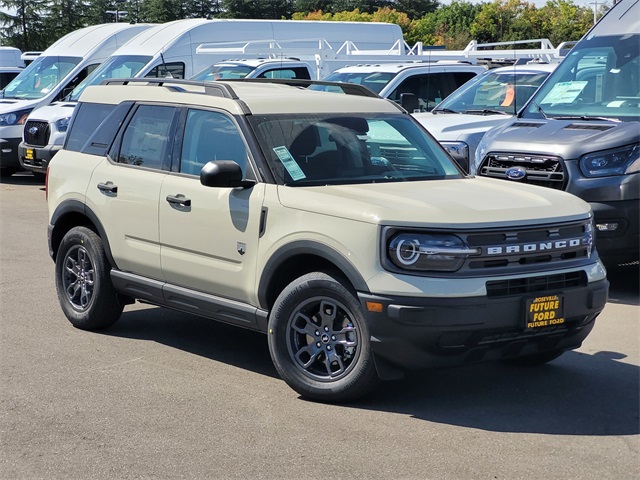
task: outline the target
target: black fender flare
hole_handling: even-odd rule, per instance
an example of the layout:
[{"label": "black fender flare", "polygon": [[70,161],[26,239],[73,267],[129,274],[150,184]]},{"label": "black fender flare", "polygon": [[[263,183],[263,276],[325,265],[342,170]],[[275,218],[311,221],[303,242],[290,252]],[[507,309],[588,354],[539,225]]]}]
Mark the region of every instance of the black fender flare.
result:
[{"label": "black fender flare", "polygon": [[324,259],[334,264],[347,278],[358,292],[368,292],[368,287],[364,279],[352,263],[340,253],[326,245],[312,240],[299,240],[280,247],[269,259],[265,265],[259,280],[258,289],[258,297],[259,303],[262,307],[267,308],[268,288],[275,273],[284,262],[293,257],[301,255],[313,255]]},{"label": "black fender flare", "polygon": [[[87,218],[95,228],[98,234],[102,239],[105,252],[109,261],[112,266],[118,268],[112,254],[106,231],[95,213],[85,204],[78,200],[72,199],[63,201],[60,205],[57,206],[50,219],[50,225],[52,228],[52,234],[50,238],[51,242],[57,225],[61,218],[71,213],[77,213]],[[50,245],[50,250],[53,254],[54,259],[57,252],[57,247],[54,251],[53,245]]]}]

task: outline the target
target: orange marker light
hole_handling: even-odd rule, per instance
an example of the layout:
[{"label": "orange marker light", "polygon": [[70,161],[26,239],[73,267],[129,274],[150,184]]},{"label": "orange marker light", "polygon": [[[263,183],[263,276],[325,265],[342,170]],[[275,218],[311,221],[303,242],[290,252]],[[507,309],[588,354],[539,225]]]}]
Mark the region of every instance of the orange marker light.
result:
[{"label": "orange marker light", "polygon": [[375,312],[382,312],[383,310],[383,306],[381,303],[375,302],[371,302],[367,301],[366,303],[366,307],[368,311]]}]

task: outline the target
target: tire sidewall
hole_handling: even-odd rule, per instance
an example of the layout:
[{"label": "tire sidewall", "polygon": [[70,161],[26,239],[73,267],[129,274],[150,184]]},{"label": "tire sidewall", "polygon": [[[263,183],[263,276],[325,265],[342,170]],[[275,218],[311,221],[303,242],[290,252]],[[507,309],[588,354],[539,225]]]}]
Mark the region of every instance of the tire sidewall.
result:
[{"label": "tire sidewall", "polygon": [[[273,362],[282,378],[295,390],[303,396],[322,401],[347,401],[355,399],[367,393],[377,380],[371,348],[370,337],[362,308],[354,294],[332,275],[319,272],[315,272],[301,277],[285,288],[276,301],[270,315],[268,337],[269,348]],[[288,347],[289,319],[299,305],[312,297],[328,297],[344,305],[349,311],[355,325],[358,337],[357,358],[346,375],[334,381],[321,381],[308,376],[298,365],[292,357]]]},{"label": "tire sidewall", "polygon": [[[115,322],[122,311],[122,306],[118,300],[110,280],[110,267],[106,259],[103,246],[100,237],[91,230],[85,227],[75,227],[66,234],[61,243],[57,254],[55,267],[56,275],[56,287],[61,307],[66,316],[73,325],[78,328],[90,330],[105,328]],[[83,310],[79,310],[73,307],[67,297],[63,281],[63,273],[68,252],[75,247],[82,247],[86,250],[94,270],[93,281],[93,289],[89,306]]]}]

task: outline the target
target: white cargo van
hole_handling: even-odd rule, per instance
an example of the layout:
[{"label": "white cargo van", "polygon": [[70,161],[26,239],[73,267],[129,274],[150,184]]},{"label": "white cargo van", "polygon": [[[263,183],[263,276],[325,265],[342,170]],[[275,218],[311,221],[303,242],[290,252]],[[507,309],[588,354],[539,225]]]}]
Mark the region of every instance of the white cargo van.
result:
[{"label": "white cargo van", "polygon": [[640,7],[640,0],[620,0],[576,45],[515,118],[487,132],[477,148],[473,169],[478,175],[512,182],[538,185],[569,192],[590,203],[594,213],[597,250],[607,266],[638,261],[640,249]]},{"label": "white cargo van", "polygon": [[[358,45],[365,51],[381,50],[404,41],[400,26],[395,24],[372,22],[342,22],[274,20],[186,19],[158,25],[141,33],[119,49],[89,77],[73,91],[67,102],[62,102],[39,109],[31,114],[24,129],[24,140],[19,147],[19,161],[24,168],[37,172],[46,172],[47,164],[63,144],[67,125],[79,96],[86,86],[97,84],[108,78],[154,77],[188,78],[217,62],[229,59],[232,45],[246,42],[263,45],[278,42],[289,45],[294,44],[302,51],[312,50],[320,41],[324,47],[336,52],[348,40]],[[204,44],[212,44],[222,48],[206,53],[198,49]]]},{"label": "white cargo van", "polygon": [[19,169],[17,148],[22,138],[22,133],[27,116],[34,109],[60,99],[66,95],[81,81],[118,48],[150,25],[140,24],[113,23],[93,26],[74,31],[61,38],[40,55],[5,87],[0,98],[0,175],[11,175]]}]

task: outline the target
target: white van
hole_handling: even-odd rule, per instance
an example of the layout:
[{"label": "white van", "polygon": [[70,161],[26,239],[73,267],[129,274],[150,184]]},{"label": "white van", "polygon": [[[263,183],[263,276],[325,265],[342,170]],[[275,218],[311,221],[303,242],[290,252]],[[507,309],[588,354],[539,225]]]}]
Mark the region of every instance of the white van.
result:
[{"label": "white van", "polygon": [[9,175],[15,173],[20,167],[17,150],[27,116],[33,109],[63,98],[89,74],[118,48],[150,25],[140,24],[113,23],[93,26],[74,31],[61,38],[40,55],[5,87],[0,98],[0,175]]},{"label": "white van", "polygon": [[607,266],[637,262],[640,256],[640,0],[619,0],[580,41],[541,86],[515,118],[487,132],[478,146],[471,170],[479,176],[567,191],[590,203],[593,210],[597,250]]},{"label": "white van", "polygon": [[255,42],[262,44],[273,42],[294,43],[302,50],[310,50],[321,41],[324,46],[337,52],[348,39],[366,51],[381,50],[403,41],[403,33],[397,24],[370,22],[339,22],[276,20],[187,19],[170,22],[145,30],[119,49],[89,77],[74,90],[66,102],[62,102],[39,109],[30,115],[23,133],[24,139],[19,148],[19,160],[23,168],[44,174],[49,161],[62,146],[66,132],[66,128],[78,98],[86,86],[98,84],[108,78],[155,77],[188,78],[217,62],[228,59],[232,50],[226,47],[211,53],[204,53],[198,50],[203,44],[230,45],[246,42]]}]

